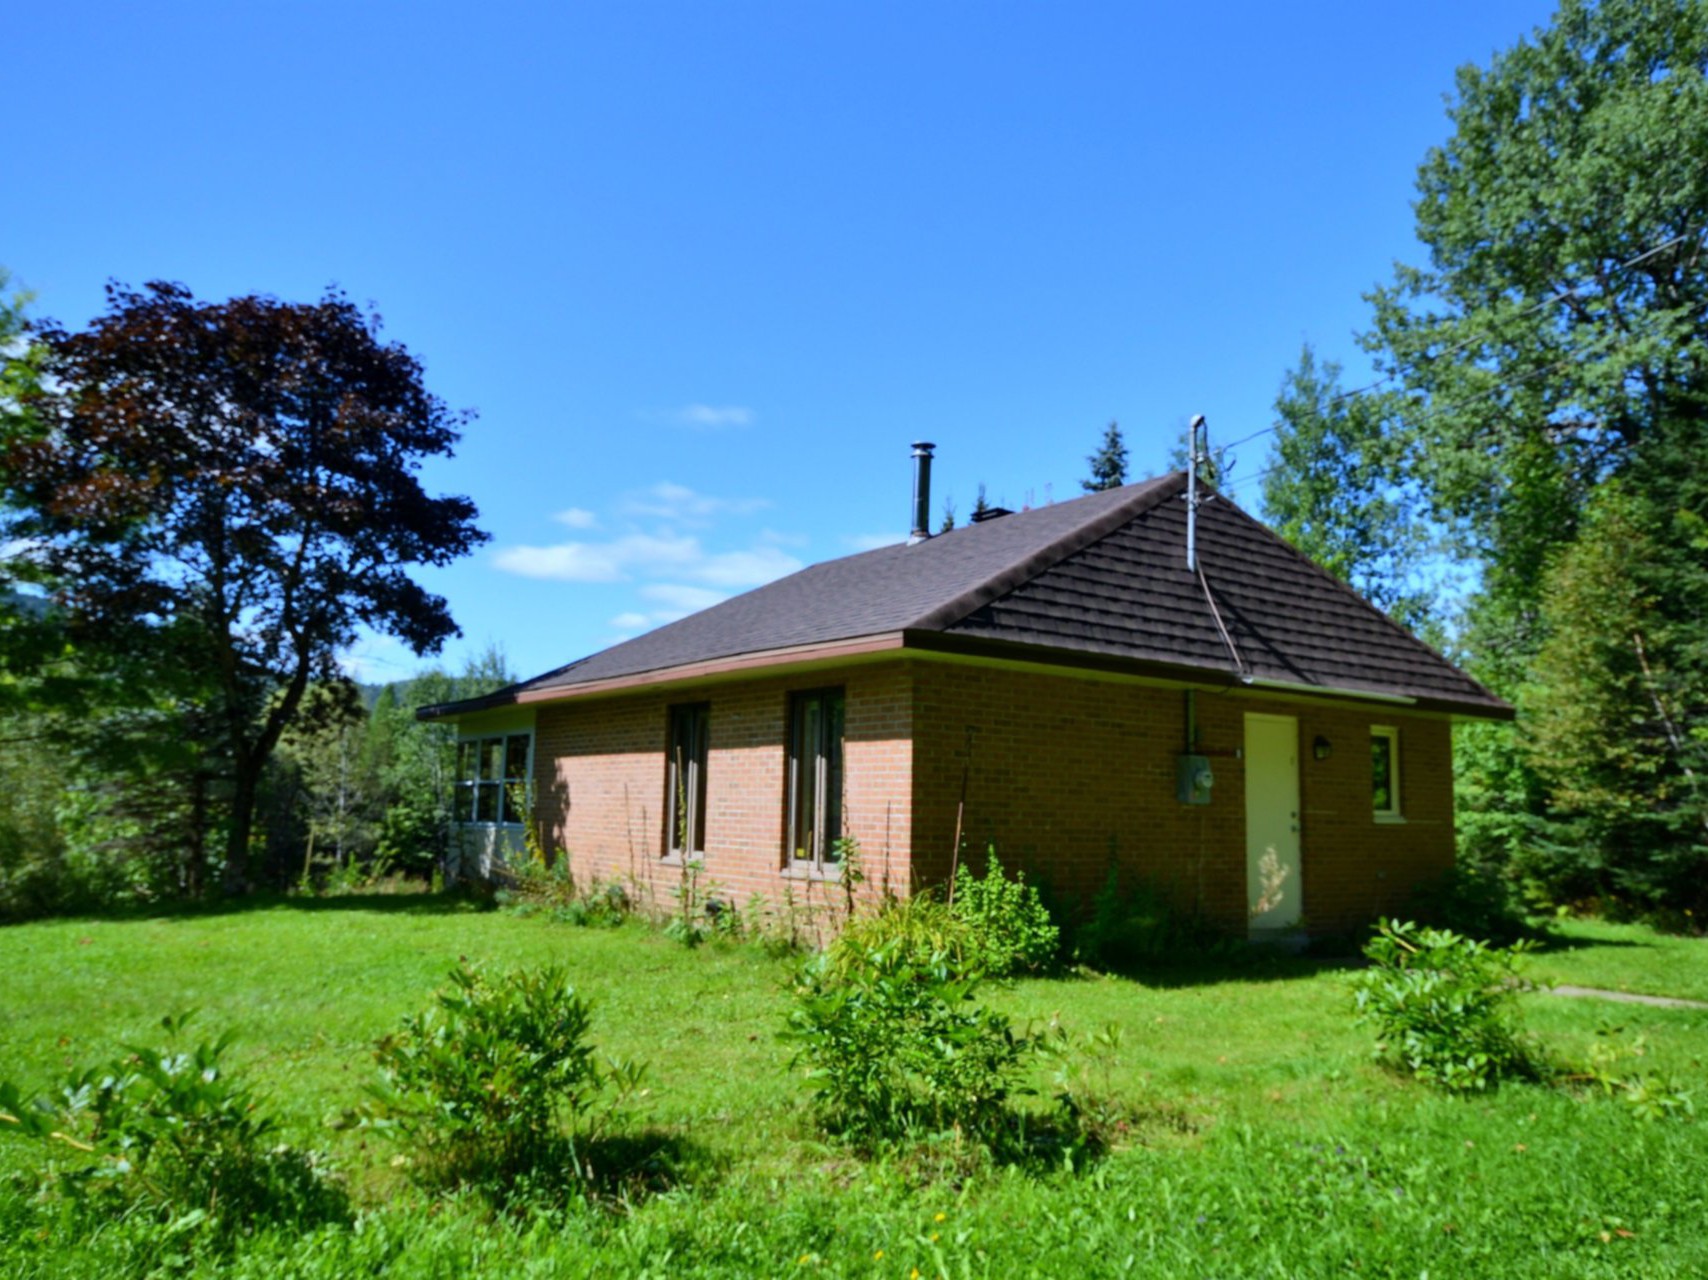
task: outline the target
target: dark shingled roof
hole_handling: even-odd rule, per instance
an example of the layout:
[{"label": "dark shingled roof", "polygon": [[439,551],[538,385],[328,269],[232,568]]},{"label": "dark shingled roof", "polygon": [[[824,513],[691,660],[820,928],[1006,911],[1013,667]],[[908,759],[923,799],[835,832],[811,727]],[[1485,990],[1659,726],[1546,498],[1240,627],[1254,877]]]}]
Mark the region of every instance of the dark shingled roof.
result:
[{"label": "dark shingled roof", "polygon": [[[1510,716],[1509,707],[1219,494],[1200,508],[1197,534],[1203,583],[1185,568],[1185,476],[1175,474],[953,530],[912,546],[891,546],[817,565],[483,699],[422,709],[423,716],[451,714],[599,682],[769,651],[902,632],[910,645],[935,649],[980,648],[1046,661],[1080,660],[1230,680],[1249,678],[1415,699],[1419,704],[1476,716]],[[1231,650],[1215,623],[1217,611],[1232,640]]]}]

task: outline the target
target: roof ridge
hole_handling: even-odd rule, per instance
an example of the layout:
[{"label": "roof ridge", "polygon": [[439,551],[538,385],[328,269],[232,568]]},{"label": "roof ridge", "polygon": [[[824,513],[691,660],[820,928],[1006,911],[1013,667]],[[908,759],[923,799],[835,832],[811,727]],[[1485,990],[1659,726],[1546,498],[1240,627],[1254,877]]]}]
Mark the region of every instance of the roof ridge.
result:
[{"label": "roof ridge", "polygon": [[1185,474],[1182,470],[1135,485],[1136,492],[1107,509],[1074,526],[1049,543],[907,623],[903,630],[942,630],[1016,588],[1155,507],[1167,496],[1185,489]]},{"label": "roof ridge", "polygon": [[1344,595],[1395,631],[1415,649],[1420,651],[1439,665],[1447,668],[1479,692],[1496,701],[1504,701],[1439,651],[1413,633],[1411,629],[1382,610],[1349,583],[1330,572],[1282,535],[1259,520],[1230,498],[1218,493],[1227,508]]}]

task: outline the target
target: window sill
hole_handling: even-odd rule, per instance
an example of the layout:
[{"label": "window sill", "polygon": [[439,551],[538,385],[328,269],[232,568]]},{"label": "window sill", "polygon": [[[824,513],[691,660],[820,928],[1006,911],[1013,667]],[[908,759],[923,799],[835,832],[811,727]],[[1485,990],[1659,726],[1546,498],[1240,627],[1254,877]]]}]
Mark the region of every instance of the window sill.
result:
[{"label": "window sill", "polygon": [[840,865],[823,866],[807,863],[791,863],[782,869],[781,874],[784,879],[821,883],[839,884],[842,879],[842,871]]},{"label": "window sill", "polygon": [[693,863],[705,864],[708,856],[702,851],[686,856],[680,851],[671,851],[662,855],[659,861],[659,865],[678,868]]},{"label": "window sill", "polygon": [[1378,813],[1372,816],[1375,823],[1381,825],[1405,825],[1408,820],[1404,815],[1395,813]]}]

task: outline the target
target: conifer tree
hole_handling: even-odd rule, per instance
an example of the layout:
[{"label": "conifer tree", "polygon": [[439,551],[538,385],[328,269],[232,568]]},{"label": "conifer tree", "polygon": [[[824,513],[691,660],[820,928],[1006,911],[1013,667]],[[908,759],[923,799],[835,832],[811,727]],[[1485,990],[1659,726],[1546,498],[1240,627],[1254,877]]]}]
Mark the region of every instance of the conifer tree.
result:
[{"label": "conifer tree", "polygon": [[1086,458],[1091,472],[1090,478],[1081,481],[1082,489],[1087,492],[1099,492],[1119,487],[1126,483],[1128,451],[1117,423],[1112,420],[1106,429],[1100,448]]}]

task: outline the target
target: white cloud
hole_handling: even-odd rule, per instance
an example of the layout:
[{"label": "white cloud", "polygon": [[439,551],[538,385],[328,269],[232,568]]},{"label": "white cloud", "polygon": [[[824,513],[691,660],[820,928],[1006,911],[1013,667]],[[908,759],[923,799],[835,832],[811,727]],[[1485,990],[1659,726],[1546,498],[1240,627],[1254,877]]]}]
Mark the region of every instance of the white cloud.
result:
[{"label": "white cloud", "polygon": [[715,406],[693,403],[669,412],[666,418],[678,425],[701,430],[715,430],[729,428],[744,428],[752,425],[756,418],[754,411],[746,406]]},{"label": "white cloud", "polygon": [[727,593],[705,587],[671,583],[656,583],[642,586],[638,593],[643,598],[666,606],[662,613],[669,615],[658,620],[667,620],[671,617],[678,617],[710,607],[728,598]]},{"label": "white cloud", "polygon": [[764,499],[729,499],[703,494],[678,483],[663,481],[621,496],[612,505],[608,522],[592,511],[571,507],[552,518],[574,530],[599,529],[607,522],[628,525],[628,532],[571,539],[548,545],[512,545],[495,550],[491,563],[502,572],[537,580],[584,584],[632,584],[633,598],[610,621],[611,628],[628,633],[674,620],[801,569],[804,563],[784,547],[798,547],[805,541],[769,529],[735,538],[709,532],[721,519],[743,517],[770,505]]},{"label": "white cloud", "polygon": [[847,535],[842,538],[843,543],[857,551],[867,551],[902,543],[906,540],[904,535],[888,533]]},{"label": "white cloud", "polygon": [[705,556],[696,538],[684,536],[633,534],[605,543],[572,542],[542,547],[522,545],[498,550],[493,561],[500,570],[531,578],[571,582],[619,582],[637,573],[659,572],[701,563]]},{"label": "white cloud", "polygon": [[748,515],[768,507],[770,503],[763,499],[727,499],[699,493],[683,485],[665,481],[625,495],[618,504],[618,512],[629,517],[659,519],[692,526],[704,526],[716,517]]},{"label": "white cloud", "polygon": [[499,570],[534,579],[584,583],[615,583],[639,577],[674,577],[715,587],[741,589],[760,585],[800,569],[803,562],[773,546],[761,545],[748,549],[709,553],[695,536],[632,534],[603,543],[571,542],[547,546],[520,545],[497,550],[492,561]]},{"label": "white cloud", "polygon": [[709,556],[704,562],[689,571],[691,577],[712,585],[736,588],[754,587],[792,573],[803,567],[800,560],[772,546],[761,546],[750,550],[727,552]]}]

